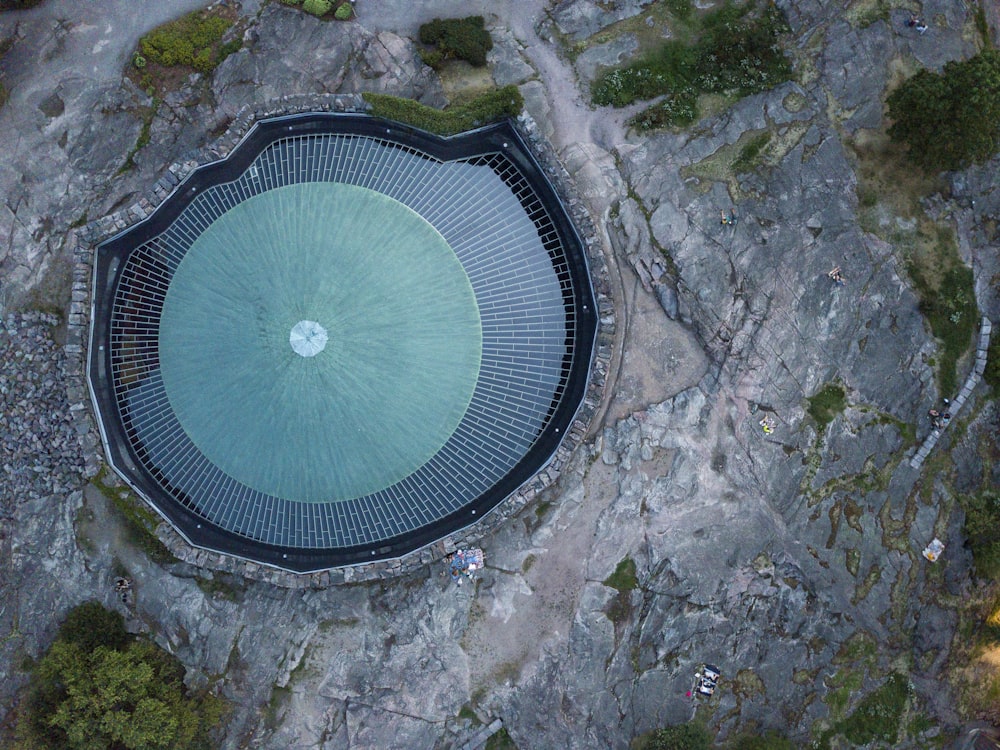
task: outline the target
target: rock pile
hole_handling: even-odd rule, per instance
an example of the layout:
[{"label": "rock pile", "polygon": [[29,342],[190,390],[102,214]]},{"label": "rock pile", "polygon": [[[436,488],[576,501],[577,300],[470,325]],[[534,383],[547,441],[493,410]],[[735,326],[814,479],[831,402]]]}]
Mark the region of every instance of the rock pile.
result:
[{"label": "rock pile", "polygon": [[[9,314],[0,325],[0,467],[0,500],[5,506],[21,500],[66,493],[80,485],[84,463],[78,438],[66,396],[66,365],[64,350],[52,340],[51,328],[59,323],[58,317],[45,313]],[[5,516],[11,508],[4,507]]]}]

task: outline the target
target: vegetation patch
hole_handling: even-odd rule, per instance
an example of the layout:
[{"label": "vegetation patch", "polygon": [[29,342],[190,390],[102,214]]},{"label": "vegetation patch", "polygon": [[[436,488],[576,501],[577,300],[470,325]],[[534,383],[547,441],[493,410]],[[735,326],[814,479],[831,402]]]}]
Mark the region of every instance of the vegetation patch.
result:
[{"label": "vegetation patch", "polygon": [[608,603],[604,611],[606,615],[616,626],[625,623],[631,615],[631,593],[638,585],[635,562],[629,557],[625,557],[618,564],[615,570],[608,578],[603,581],[603,585],[614,589],[618,592]]},{"label": "vegetation patch", "polygon": [[833,665],[861,662],[870,668],[874,668],[877,651],[877,642],[869,633],[860,630],[855,632],[843,642],[832,660]]},{"label": "vegetation patch", "polygon": [[155,534],[155,530],[159,523],[159,517],[131,493],[121,488],[111,487],[104,483],[107,476],[107,467],[102,467],[101,471],[91,481],[92,486],[108,499],[116,510],[124,526],[127,538],[134,545],[141,550],[154,562],[162,565],[178,562],[177,558],[167,549]]},{"label": "vegetation patch", "polygon": [[983,579],[995,581],[1000,580],[1000,492],[993,490],[985,490],[977,494],[960,496],[959,501],[965,513],[964,531],[972,552],[976,575]]},{"label": "vegetation patch", "polygon": [[760,8],[753,2],[741,6],[728,2],[723,7],[701,16],[698,28],[692,30],[691,41],[670,40],[658,49],[623,67],[606,71],[595,80],[591,88],[592,99],[596,105],[622,107],[637,101],[663,97],[661,101],[634,117],[630,124],[640,129],[687,126],[698,117],[698,96],[706,94],[722,94],[728,97],[741,97],[769,89],[791,78],[791,65],[779,46],[779,37],[789,29],[785,16],[775,4],[769,3]]},{"label": "vegetation patch", "polygon": [[942,395],[949,397],[958,391],[957,365],[959,360],[970,348],[975,332],[978,311],[975,298],[973,274],[971,269],[963,264],[958,254],[954,233],[950,227],[938,227],[937,242],[932,248],[931,255],[911,253],[907,263],[907,270],[920,301],[919,307],[935,337],[941,344],[938,358],[938,384]]},{"label": "vegetation patch", "polygon": [[883,685],[864,698],[847,718],[837,722],[821,736],[817,745],[822,748],[829,748],[831,740],[840,734],[854,746],[866,746],[876,742],[884,742],[892,746],[897,742],[902,716],[910,694],[910,687],[905,675],[894,672]]},{"label": "vegetation patch", "polygon": [[712,737],[704,726],[698,723],[690,723],[679,725],[669,726],[638,737],[632,744],[633,750],[707,750],[711,747]]},{"label": "vegetation patch", "polygon": [[982,163],[1000,150],[1000,51],[985,49],[969,60],[946,63],[941,73],[924,69],[901,84],[887,99],[889,118],[894,122],[887,131],[891,139],[907,146],[909,160],[930,171],[962,169],[972,163]]},{"label": "vegetation patch", "polygon": [[241,587],[232,581],[222,579],[221,574],[215,574],[213,578],[208,578],[196,577],[195,581],[201,591],[210,597],[218,597],[233,602],[240,601],[245,588]]},{"label": "vegetation patch", "polygon": [[602,583],[606,586],[616,589],[620,593],[626,593],[630,592],[636,588],[638,584],[635,562],[629,557],[626,557],[618,563],[614,572],[606,579]]},{"label": "vegetation patch", "polygon": [[353,4],[348,0],[280,0],[283,4],[296,7],[317,17],[331,17],[343,21],[350,20],[354,15]]},{"label": "vegetation patch", "polygon": [[1000,329],[996,332],[991,334],[990,342],[987,353],[987,362],[983,376],[983,380],[991,387],[994,396],[1000,396]]},{"label": "vegetation patch", "polygon": [[735,174],[741,174],[753,171],[759,163],[762,150],[767,146],[771,139],[771,134],[768,130],[754,137],[742,147],[737,157],[732,164],[732,169]]},{"label": "vegetation patch", "polygon": [[[241,35],[231,31],[238,17],[235,9],[219,4],[205,10],[195,11],[163,25],[141,38],[128,70],[128,74],[144,92],[162,94],[175,88],[193,72],[209,74],[227,57],[240,49],[242,45]],[[227,36],[232,38],[228,41],[223,41]]]},{"label": "vegetation patch", "polygon": [[[891,243],[897,256],[906,269],[920,302],[920,308],[933,334],[941,343],[941,351],[932,364],[937,367],[937,382],[942,395],[951,396],[957,389],[956,364],[970,346],[975,329],[977,314],[971,271],[961,261],[953,229],[948,224],[935,222],[927,217],[921,205],[923,197],[948,188],[940,177],[914,168],[904,145],[890,141],[883,133],[858,133],[852,146],[860,161],[858,173],[859,222],[864,229]],[[900,228],[897,217],[907,219],[912,228]]]},{"label": "vegetation patch", "polygon": [[423,62],[434,68],[440,67],[445,61],[453,59],[463,60],[477,67],[485,67],[487,60],[486,56],[493,46],[493,41],[485,26],[483,16],[472,16],[458,19],[435,19],[419,27],[419,41],[432,48],[422,54]]},{"label": "vegetation patch", "polygon": [[857,604],[865,599],[874,587],[881,579],[882,572],[881,567],[876,564],[872,564],[869,569],[863,581],[858,585],[852,598],[852,604]]},{"label": "vegetation patch", "polygon": [[756,733],[744,733],[735,737],[728,746],[732,750],[796,750],[791,741],[776,731],[768,730],[762,734]]},{"label": "vegetation patch", "polygon": [[506,729],[502,728],[498,732],[492,735],[487,741],[483,750],[518,750],[517,746],[510,737]]},{"label": "vegetation patch", "polygon": [[845,388],[837,381],[826,384],[812,396],[807,399],[807,413],[816,423],[818,432],[823,433],[830,422],[839,414],[843,412],[847,405]]},{"label": "vegetation patch", "polygon": [[127,634],[121,614],[106,610],[98,602],[87,602],[70,611],[50,649],[32,669],[27,697],[17,724],[17,750],[92,750],[96,748],[187,750],[207,750],[214,746],[209,734],[225,714],[226,704],[212,695],[187,693],[183,682],[184,668],[177,659],[149,641]]},{"label": "vegetation patch", "polygon": [[222,38],[232,25],[232,21],[222,16],[206,11],[195,11],[159,27],[140,39],[139,50],[146,60],[166,67],[185,66],[203,73],[210,72],[220,61],[219,52]]},{"label": "vegetation patch", "polygon": [[451,135],[479,127],[502,119],[516,117],[523,110],[523,99],[517,87],[510,85],[481,94],[463,105],[454,105],[444,110],[440,110],[425,106],[415,101],[382,94],[368,93],[362,94],[371,107],[371,115],[404,123],[442,135]]}]

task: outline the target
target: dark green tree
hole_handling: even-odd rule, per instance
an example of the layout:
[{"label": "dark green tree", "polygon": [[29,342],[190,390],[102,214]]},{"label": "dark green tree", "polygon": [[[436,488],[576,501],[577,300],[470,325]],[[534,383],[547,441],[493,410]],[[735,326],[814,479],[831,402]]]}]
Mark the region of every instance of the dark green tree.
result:
[{"label": "dark green tree", "polygon": [[946,63],[941,74],[922,70],[899,86],[888,98],[889,116],[893,123],[887,131],[892,140],[907,145],[911,159],[928,170],[960,169],[972,163],[981,163],[1000,151],[1000,51],[985,50],[967,61]]}]

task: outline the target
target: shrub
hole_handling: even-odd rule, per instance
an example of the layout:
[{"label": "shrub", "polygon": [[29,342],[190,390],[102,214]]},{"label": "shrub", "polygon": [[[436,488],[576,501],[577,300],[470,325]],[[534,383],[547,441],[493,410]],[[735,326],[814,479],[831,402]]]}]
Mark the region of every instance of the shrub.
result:
[{"label": "shrub", "polygon": [[351,3],[343,3],[335,10],[334,17],[338,20],[349,20],[353,15],[353,9]]},{"label": "shrub", "polygon": [[164,25],[149,33],[140,40],[140,53],[151,61],[167,67],[176,66],[189,66],[201,72],[210,72],[218,62],[215,49],[223,36],[232,24],[226,19],[200,11],[196,11]]},{"label": "shrub", "polygon": [[331,0],[305,0],[302,4],[303,10],[317,17],[322,16],[329,12],[332,8],[332,4]]},{"label": "shrub", "polygon": [[926,169],[936,171],[962,168],[970,163],[982,163],[1000,150],[1000,52],[988,48],[967,61],[946,63],[941,73],[922,70],[899,86],[888,98],[889,117],[894,122],[887,131],[892,140],[906,145],[911,160]]},{"label": "shrub", "polygon": [[132,63],[135,68],[140,70],[146,67],[147,61],[145,57],[138,52],[134,52],[132,60]]},{"label": "shrub", "polygon": [[493,47],[492,39],[485,27],[483,16],[473,16],[460,19],[435,19],[419,27],[419,38],[422,44],[435,45],[444,58],[455,58],[467,61],[474,66],[481,67],[486,64],[486,55]]},{"label": "shrub", "polygon": [[421,104],[415,101],[382,94],[368,93],[362,94],[371,107],[371,114],[379,117],[404,123],[441,135],[450,135],[474,128],[509,117],[516,117],[523,108],[523,98],[516,86],[510,85],[483,94],[463,105],[451,107],[446,110],[438,110]]}]

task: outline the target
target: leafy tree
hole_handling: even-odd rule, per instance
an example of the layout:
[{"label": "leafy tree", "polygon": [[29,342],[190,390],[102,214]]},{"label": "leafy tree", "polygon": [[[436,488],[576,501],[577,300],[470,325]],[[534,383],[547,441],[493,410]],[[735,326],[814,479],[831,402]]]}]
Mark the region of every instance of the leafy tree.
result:
[{"label": "leafy tree", "polygon": [[221,716],[221,702],[211,698],[191,698],[185,695],[182,665],[173,657],[148,641],[135,639],[124,631],[121,617],[92,601],[70,612],[54,644],[34,669],[25,713],[18,725],[19,749],[44,750],[198,750],[209,747],[208,730]]},{"label": "leafy tree", "polygon": [[893,140],[908,146],[911,160],[930,170],[959,169],[971,163],[982,163],[1000,150],[1000,51],[985,50],[967,61],[947,63],[940,74],[923,70],[903,83],[888,98],[889,116],[893,121],[888,133]]}]

